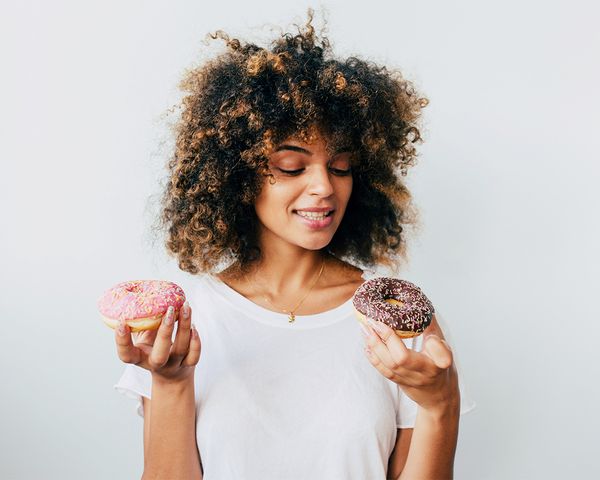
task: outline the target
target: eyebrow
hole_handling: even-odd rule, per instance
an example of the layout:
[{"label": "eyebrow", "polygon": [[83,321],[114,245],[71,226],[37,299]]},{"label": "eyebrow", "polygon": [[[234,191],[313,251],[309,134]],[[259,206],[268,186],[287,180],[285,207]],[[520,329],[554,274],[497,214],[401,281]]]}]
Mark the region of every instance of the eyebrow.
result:
[{"label": "eyebrow", "polygon": [[[285,144],[283,144],[278,146],[275,150],[276,151],[288,150],[297,152],[309,155],[313,155],[311,154],[313,153],[308,150],[298,146],[291,145]],[[335,155],[342,153],[351,151],[350,147],[345,147],[340,149],[335,152]]]}]

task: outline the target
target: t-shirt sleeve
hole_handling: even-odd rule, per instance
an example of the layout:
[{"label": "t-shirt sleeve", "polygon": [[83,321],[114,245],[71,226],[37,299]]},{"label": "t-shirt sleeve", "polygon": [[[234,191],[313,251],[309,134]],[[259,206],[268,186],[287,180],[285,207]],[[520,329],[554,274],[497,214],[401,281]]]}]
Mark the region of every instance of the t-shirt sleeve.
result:
[{"label": "t-shirt sleeve", "polygon": [[[446,341],[452,349],[453,357],[458,376],[459,389],[461,395],[460,414],[461,416],[475,409],[477,404],[471,397],[464,383],[461,375],[460,364],[456,350],[453,347],[448,327],[436,311],[436,317],[444,335]],[[414,428],[416,420],[418,408],[418,404],[415,402],[402,391],[401,387],[396,384],[398,398],[397,399],[396,424],[397,428]],[[423,335],[407,339],[401,339],[407,347],[417,351],[421,351],[423,344]]]},{"label": "t-shirt sleeve", "polygon": [[118,392],[136,401],[135,408],[138,415],[143,418],[144,417],[143,410],[142,395],[150,400],[151,396],[152,377],[149,371],[136,365],[130,364],[126,364],[124,371],[120,378],[113,388]]}]

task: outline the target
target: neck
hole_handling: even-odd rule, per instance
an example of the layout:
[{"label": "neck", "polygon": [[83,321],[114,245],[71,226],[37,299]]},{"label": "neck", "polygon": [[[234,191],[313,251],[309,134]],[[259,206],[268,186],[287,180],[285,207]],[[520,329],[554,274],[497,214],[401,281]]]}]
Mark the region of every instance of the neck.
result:
[{"label": "neck", "polygon": [[304,291],[315,282],[323,264],[326,255],[319,251],[304,250],[303,252],[293,256],[285,255],[286,256],[263,253],[263,257],[259,263],[250,269],[247,275],[250,282],[256,282],[269,293],[274,296],[283,296],[290,293],[300,292]]},{"label": "neck", "polygon": [[310,250],[281,241],[275,242],[261,242],[261,259],[248,267],[244,274],[245,280],[259,287],[261,291],[275,297],[290,295],[295,296],[304,291],[315,282],[323,264],[330,255],[318,250]]}]

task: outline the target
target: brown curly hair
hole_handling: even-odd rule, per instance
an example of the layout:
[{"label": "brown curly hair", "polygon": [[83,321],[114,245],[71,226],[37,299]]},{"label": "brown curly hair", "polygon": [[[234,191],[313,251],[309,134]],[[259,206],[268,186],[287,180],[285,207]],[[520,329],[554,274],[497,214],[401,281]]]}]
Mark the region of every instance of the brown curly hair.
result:
[{"label": "brown curly hair", "polygon": [[266,175],[274,180],[267,164],[267,157],[280,142],[292,135],[306,142],[313,140],[315,130],[326,139],[328,150],[351,149],[353,187],[343,220],[325,250],[336,257],[368,267],[384,265],[397,269],[396,261],[406,258],[405,226],[417,226],[417,212],[411,205],[411,196],[401,178],[415,162],[415,144],[422,139],[417,123],[421,109],[428,103],[400,73],[353,56],[343,60],[334,58],[327,38],[316,34],[312,23],[314,11],[309,9],[307,22],[296,34],[284,33],[267,48],[233,39],[220,30],[210,35],[210,39],[223,39],[228,50],[200,66],[187,71],[179,86],[186,94],[181,101],[181,116],[175,125],[175,149],[168,165],[168,182],[163,193],[158,229],[165,232],[167,252],[178,259],[180,269],[190,273],[211,272],[223,261],[234,261],[243,269],[262,255],[257,241],[259,223],[253,205]]}]

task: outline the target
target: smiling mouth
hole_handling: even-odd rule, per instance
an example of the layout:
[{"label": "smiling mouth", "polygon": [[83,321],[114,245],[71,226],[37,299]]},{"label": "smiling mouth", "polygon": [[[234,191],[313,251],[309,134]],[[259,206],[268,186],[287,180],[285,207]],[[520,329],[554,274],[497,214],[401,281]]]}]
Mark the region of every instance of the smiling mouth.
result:
[{"label": "smiling mouth", "polygon": [[321,220],[330,216],[334,213],[335,210],[332,210],[327,213],[306,212],[294,211],[296,214],[304,218],[306,218],[310,220]]}]

